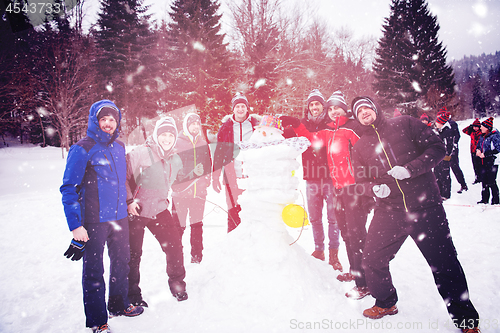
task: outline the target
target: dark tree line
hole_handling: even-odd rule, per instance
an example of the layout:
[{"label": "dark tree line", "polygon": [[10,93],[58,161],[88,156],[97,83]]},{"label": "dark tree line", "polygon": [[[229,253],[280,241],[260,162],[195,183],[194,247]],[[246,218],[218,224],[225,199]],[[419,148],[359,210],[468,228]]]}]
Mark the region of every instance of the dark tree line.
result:
[{"label": "dark tree line", "polygon": [[500,51],[494,54],[488,55],[483,54],[479,56],[469,56],[462,59],[453,61],[452,65],[454,69],[457,84],[457,88],[460,98],[461,118],[488,117],[500,114]]},{"label": "dark tree line", "polygon": [[[68,147],[85,134],[88,108],[93,102],[105,98],[113,100],[122,110],[124,140],[138,128],[144,136],[153,118],[177,109],[185,110],[194,105],[201,116],[205,130],[217,130],[224,115],[230,113],[230,101],[235,92],[244,92],[248,97],[253,113],[280,113],[302,117],[307,96],[312,89],[319,88],[327,99],[334,90],[343,90],[348,101],[360,94],[377,95],[386,108],[401,107],[405,113],[417,116],[422,111],[431,112],[445,105],[457,112],[472,104],[481,113],[483,101],[487,112],[498,107],[498,67],[489,68],[480,75],[475,72],[454,79],[452,66],[446,65],[446,50],[437,37],[439,27],[436,17],[431,15],[424,0],[392,0],[391,14],[383,26],[384,35],[379,41],[372,69],[376,41],[372,39],[355,39],[348,28],[333,29],[326,22],[319,20],[304,1],[284,8],[279,0],[234,0],[227,15],[231,26],[223,31],[219,0],[175,0],[168,10],[169,22],[153,22],[141,0],[101,0],[98,21],[88,32],[82,32],[82,0],[76,1],[69,9],[60,1],[63,12],[46,16],[45,24],[33,28],[24,13],[0,12],[6,19],[0,21],[1,42],[0,71],[0,130],[30,142]],[[22,3],[27,0],[8,0],[2,4]]]},{"label": "dark tree line", "polygon": [[[2,101],[0,108],[2,134],[6,132],[31,142],[68,147],[85,134],[88,107],[95,101],[104,98],[112,99],[124,112],[123,131],[125,137],[147,120],[175,109],[195,104],[206,129],[217,130],[223,116],[230,112],[230,100],[238,90],[248,95],[254,113],[288,113],[301,115],[308,92],[319,87],[327,96],[335,90],[343,89],[350,98],[363,90],[370,89],[371,73],[365,67],[365,57],[352,50],[348,53],[343,42],[353,43],[352,33],[346,32],[343,41],[329,33],[326,25],[316,20],[311,24],[305,22],[302,11],[296,10],[286,15],[275,0],[242,1],[234,5],[231,12],[234,36],[232,42],[221,30],[221,17],[218,0],[177,0],[169,7],[169,23],[153,24],[141,0],[102,0],[97,24],[87,33],[81,33],[81,2],[59,15],[48,15],[44,24],[33,28],[24,13],[8,13],[9,20],[0,22],[2,30],[2,50],[11,50],[1,55],[0,88]],[[361,49],[371,52],[367,43]],[[22,4],[24,0],[8,0]]]}]

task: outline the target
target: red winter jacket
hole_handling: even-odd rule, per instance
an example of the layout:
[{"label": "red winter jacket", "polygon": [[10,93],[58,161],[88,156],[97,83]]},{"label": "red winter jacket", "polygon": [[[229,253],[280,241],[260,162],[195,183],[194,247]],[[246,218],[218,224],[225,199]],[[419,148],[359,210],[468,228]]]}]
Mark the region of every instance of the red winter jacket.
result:
[{"label": "red winter jacket", "polygon": [[349,185],[354,184],[354,176],[350,153],[352,146],[358,141],[359,136],[355,131],[356,124],[354,120],[351,120],[346,117],[340,117],[328,124],[329,128],[312,133],[307,130],[302,122],[299,127],[294,128],[295,134],[308,138],[311,142],[313,147],[319,148],[324,146],[327,150],[328,163],[330,171],[330,175],[336,188],[339,189]]},{"label": "red winter jacket", "polygon": [[482,134],[480,130],[475,131],[473,128],[472,124],[463,129],[462,132],[470,136],[471,138],[470,150],[472,154],[476,154],[477,144],[481,135]]}]

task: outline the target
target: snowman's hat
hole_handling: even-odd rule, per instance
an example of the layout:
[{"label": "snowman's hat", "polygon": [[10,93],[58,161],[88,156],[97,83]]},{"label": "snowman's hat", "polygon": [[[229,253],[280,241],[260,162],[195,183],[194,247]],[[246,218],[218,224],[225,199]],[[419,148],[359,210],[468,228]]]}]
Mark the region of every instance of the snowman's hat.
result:
[{"label": "snowman's hat", "polygon": [[281,121],[278,116],[270,115],[263,115],[261,119],[260,124],[256,127],[258,128],[265,127],[269,127],[278,129],[282,134],[283,132],[281,122]]}]

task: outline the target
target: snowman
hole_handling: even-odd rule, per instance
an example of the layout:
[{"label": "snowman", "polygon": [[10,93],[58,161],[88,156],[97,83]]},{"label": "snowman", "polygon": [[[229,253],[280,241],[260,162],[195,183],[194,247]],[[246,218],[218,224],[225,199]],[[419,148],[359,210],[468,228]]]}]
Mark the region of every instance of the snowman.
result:
[{"label": "snowman", "polygon": [[309,140],[303,137],[283,138],[281,127],[281,122],[278,117],[271,115],[265,115],[254,131],[250,139],[246,142],[239,143],[241,151],[237,158],[242,161],[244,178],[237,181],[240,187],[245,190],[238,200],[242,208],[240,215],[242,222],[255,225],[262,226],[279,234],[287,234],[285,225],[282,221],[282,212],[284,207],[295,202],[299,197],[299,180],[294,174],[300,165],[296,158],[310,146]]}]

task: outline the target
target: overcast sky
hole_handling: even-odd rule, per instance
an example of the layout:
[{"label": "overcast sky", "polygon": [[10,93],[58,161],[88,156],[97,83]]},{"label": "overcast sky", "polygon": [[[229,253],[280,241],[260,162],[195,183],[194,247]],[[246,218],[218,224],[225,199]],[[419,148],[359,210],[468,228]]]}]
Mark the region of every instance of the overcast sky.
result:
[{"label": "overcast sky", "polygon": [[[431,13],[437,15],[437,19],[440,26],[439,37],[448,51],[448,60],[459,59],[466,55],[476,55],[493,53],[500,50],[500,0],[427,0]],[[381,28],[385,18],[389,17],[391,0],[350,0],[346,1],[336,0],[307,0],[311,3],[317,3],[321,9],[318,13],[341,26],[345,25],[351,28],[357,36],[370,35],[378,39],[382,36]]]},{"label": "overcast sky", "polygon": [[[428,0],[429,7],[432,13],[436,15],[441,28],[439,34],[439,38],[445,46],[448,52],[448,61],[461,59],[466,55],[479,55],[483,53],[489,54],[500,50],[500,0]],[[391,0],[295,0],[302,1],[309,8],[315,9],[318,15],[323,18],[335,29],[345,26],[354,31],[355,37],[372,36],[375,40],[382,36],[381,28],[385,18],[389,17]],[[154,14],[157,19],[166,19],[168,11],[173,0],[145,0],[145,4],[152,4],[150,12]],[[90,6],[88,20],[95,22],[99,4],[99,0],[85,0]],[[235,0],[220,0],[222,10],[227,10],[227,3]],[[228,30],[229,15],[224,13],[224,28]],[[288,5],[294,0],[282,0],[284,4]]]}]

